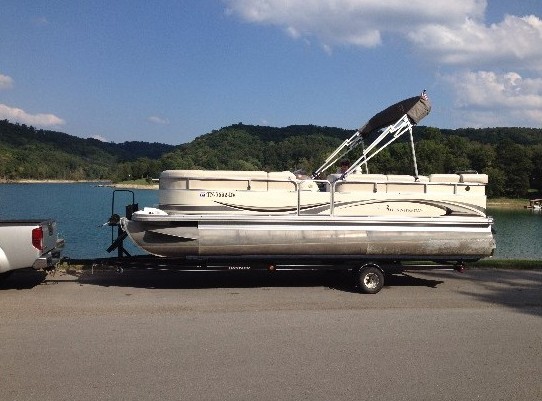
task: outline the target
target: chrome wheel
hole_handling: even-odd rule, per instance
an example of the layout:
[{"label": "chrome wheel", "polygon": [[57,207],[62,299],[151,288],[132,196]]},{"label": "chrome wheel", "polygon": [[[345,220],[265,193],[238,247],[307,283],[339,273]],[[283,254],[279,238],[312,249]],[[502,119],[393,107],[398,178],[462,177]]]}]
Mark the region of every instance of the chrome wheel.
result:
[{"label": "chrome wheel", "polygon": [[369,264],[361,267],[357,273],[357,281],[361,292],[369,294],[374,294],[379,292],[382,288],[384,284],[384,275],[381,269],[377,265],[373,264]]},{"label": "chrome wheel", "polygon": [[369,273],[365,275],[364,280],[365,287],[370,288],[368,289],[373,289],[377,288],[380,282],[378,275],[375,273]]}]

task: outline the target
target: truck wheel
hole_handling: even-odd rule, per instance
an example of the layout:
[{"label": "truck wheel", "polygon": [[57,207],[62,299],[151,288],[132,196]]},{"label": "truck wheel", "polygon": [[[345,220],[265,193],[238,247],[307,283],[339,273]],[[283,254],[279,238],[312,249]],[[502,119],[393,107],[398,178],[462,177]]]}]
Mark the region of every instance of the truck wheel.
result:
[{"label": "truck wheel", "polygon": [[384,275],[381,269],[375,265],[365,265],[359,269],[357,276],[357,284],[359,284],[360,292],[368,294],[375,294],[379,292],[383,287],[384,283]]}]

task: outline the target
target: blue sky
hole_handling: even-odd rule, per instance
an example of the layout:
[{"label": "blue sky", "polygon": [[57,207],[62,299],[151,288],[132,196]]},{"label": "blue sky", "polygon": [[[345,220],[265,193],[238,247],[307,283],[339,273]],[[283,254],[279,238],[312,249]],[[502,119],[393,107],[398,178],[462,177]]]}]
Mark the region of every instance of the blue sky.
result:
[{"label": "blue sky", "polygon": [[428,90],[434,110],[421,124],[442,128],[514,126],[542,128],[542,0],[196,0],[118,1],[0,0],[0,119],[102,140],[117,142],[132,140],[180,144],[211,131],[239,122],[280,127],[295,124],[310,124],[355,129],[380,110],[397,101]]}]

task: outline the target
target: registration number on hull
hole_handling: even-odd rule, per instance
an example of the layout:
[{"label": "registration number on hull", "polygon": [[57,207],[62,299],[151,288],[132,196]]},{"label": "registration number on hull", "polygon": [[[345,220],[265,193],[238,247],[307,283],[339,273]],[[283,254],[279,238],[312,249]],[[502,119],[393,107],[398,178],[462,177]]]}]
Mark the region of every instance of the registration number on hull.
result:
[{"label": "registration number on hull", "polygon": [[237,195],[233,192],[229,192],[211,191],[203,191],[205,192],[200,192],[200,197],[211,198],[229,198],[234,197]]}]

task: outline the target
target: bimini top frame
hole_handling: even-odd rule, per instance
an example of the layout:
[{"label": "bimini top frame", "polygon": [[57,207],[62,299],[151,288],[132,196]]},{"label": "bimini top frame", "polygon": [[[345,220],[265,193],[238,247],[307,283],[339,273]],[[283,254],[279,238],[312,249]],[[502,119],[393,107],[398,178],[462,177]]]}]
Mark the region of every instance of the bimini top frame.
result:
[{"label": "bimini top frame", "polygon": [[[313,174],[313,178],[316,178],[339,160],[345,156],[352,150],[361,145],[363,150],[362,156],[357,159],[341,177],[342,178],[347,176],[360,166],[364,165],[366,174],[368,170],[367,162],[405,133],[409,131],[414,170],[414,175],[418,178],[418,172],[412,131],[412,127],[416,124],[430,112],[431,106],[428,98],[424,90],[421,95],[401,101],[391,106],[377,114],[340,145]],[[374,141],[366,148],[362,136],[383,129]]]}]

